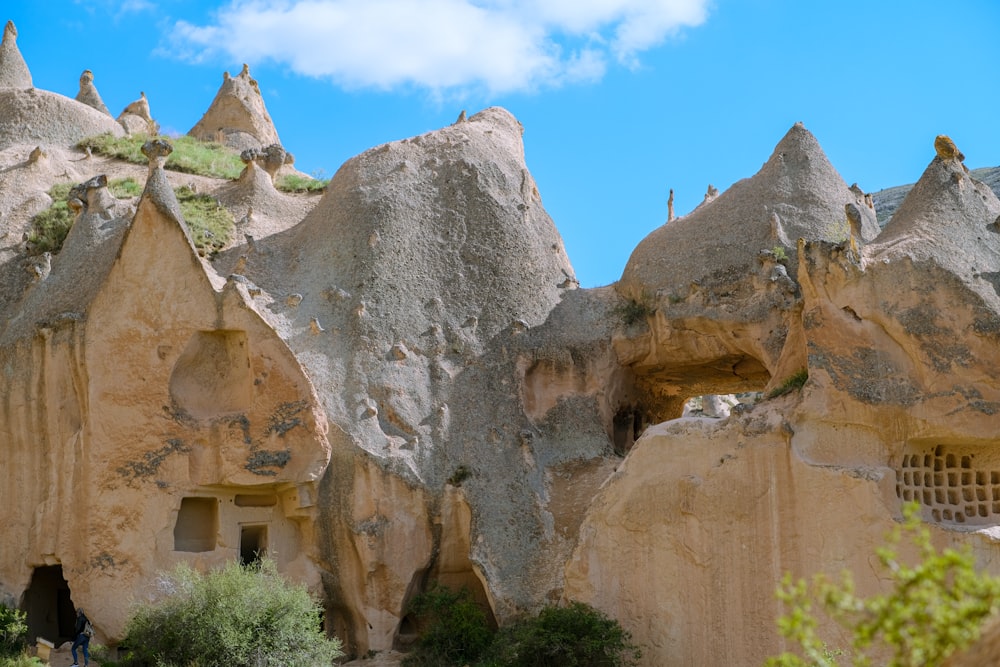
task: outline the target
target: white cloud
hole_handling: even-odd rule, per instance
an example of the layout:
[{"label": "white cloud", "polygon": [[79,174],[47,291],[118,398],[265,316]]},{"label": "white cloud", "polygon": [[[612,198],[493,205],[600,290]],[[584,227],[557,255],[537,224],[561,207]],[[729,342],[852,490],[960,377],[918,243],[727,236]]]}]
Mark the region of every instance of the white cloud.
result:
[{"label": "white cloud", "polygon": [[212,24],[199,26],[181,20],[175,24],[173,52],[186,60],[204,60],[221,52],[231,59],[255,63],[268,60],[286,64],[295,72],[308,76],[329,78],[345,86],[387,89],[403,85],[424,87],[437,92],[475,88],[501,93],[596,79],[604,75],[610,59],[630,63],[642,52],[659,44],[685,27],[697,26],[706,20],[709,0],[236,0],[215,12]]}]

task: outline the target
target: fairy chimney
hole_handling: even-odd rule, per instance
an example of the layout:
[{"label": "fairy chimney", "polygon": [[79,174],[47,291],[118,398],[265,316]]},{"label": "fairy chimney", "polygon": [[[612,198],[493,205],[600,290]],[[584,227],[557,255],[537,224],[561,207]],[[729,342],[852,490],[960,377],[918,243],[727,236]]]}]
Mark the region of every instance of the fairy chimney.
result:
[{"label": "fairy chimney", "polygon": [[225,71],[223,83],[212,103],[199,122],[189,131],[189,135],[204,141],[217,141],[238,150],[257,149],[280,143],[277,132],[265,106],[257,81],[250,76],[249,67],[244,64],[242,71],[235,78]]},{"label": "fairy chimney", "polygon": [[16,44],[17,34],[17,29],[12,21],[7,21],[0,44],[0,88],[18,88],[25,89],[32,88],[32,78],[29,70]]},{"label": "fairy chimney", "polygon": [[80,77],[80,89],[75,99],[109,116],[112,115],[104,103],[94,83],[94,75],[90,69],[83,71]]}]

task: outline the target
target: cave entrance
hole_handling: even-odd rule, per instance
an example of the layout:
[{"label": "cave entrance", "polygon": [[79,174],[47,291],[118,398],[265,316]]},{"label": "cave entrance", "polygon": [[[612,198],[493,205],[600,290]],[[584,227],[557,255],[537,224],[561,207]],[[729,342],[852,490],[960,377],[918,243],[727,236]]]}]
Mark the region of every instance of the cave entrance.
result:
[{"label": "cave entrance", "polygon": [[29,642],[35,641],[37,637],[42,637],[58,645],[74,639],[76,616],[69,585],[64,577],[61,565],[53,565],[34,568],[29,586],[23,595],[21,607],[26,614],[27,634]]},{"label": "cave entrance", "polygon": [[394,637],[393,649],[405,652],[411,650],[422,635],[427,629],[426,620],[408,611],[412,598],[421,591],[432,591],[438,586],[454,592],[467,591],[470,595],[473,602],[485,615],[487,624],[495,631],[499,626],[491,602],[482,581],[472,569],[447,573],[438,573],[434,580],[428,580],[427,570],[418,571],[414,576],[406,593],[402,607],[403,614]]},{"label": "cave entrance", "polygon": [[258,564],[267,555],[267,524],[263,525],[245,525],[241,527],[240,540],[240,563],[245,566]]}]

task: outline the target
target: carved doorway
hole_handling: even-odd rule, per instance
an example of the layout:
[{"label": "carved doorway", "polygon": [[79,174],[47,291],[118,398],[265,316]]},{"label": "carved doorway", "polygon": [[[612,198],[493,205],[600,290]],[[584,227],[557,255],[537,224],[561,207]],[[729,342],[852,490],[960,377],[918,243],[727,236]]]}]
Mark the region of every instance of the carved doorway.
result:
[{"label": "carved doorway", "polygon": [[259,525],[245,525],[241,526],[240,542],[240,563],[245,566],[259,563],[261,559],[265,557],[267,553],[267,524]]},{"label": "carved doorway", "polygon": [[38,637],[42,637],[58,645],[73,638],[76,616],[69,585],[64,577],[61,565],[40,566],[34,569],[30,583],[22,598],[21,608],[27,615],[28,641],[34,643]]}]

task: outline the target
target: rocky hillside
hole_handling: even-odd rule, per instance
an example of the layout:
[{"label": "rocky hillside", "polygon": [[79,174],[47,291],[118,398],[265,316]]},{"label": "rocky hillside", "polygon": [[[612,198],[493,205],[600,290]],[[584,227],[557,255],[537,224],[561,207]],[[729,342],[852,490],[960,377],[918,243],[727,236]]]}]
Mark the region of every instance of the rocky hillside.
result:
[{"label": "rocky hillside", "polygon": [[[937,545],[969,544],[985,570],[1000,572],[1000,447],[995,434],[1000,401],[1000,208],[994,170],[969,172],[950,138],[927,137],[927,169],[896,205],[887,225],[876,222],[881,198],[849,186],[804,124],[791,127],[760,170],[643,239],[614,286],[580,290],[556,227],[525,164],[521,123],[505,109],[489,108],[422,135],[377,146],[349,159],[316,194],[279,190],[282,176],[297,174],[248,69],[224,77],[219,93],[189,137],[164,140],[144,96],[114,119],[99,102],[95,73],[84,70],[76,100],[34,88],[9,24],[0,49],[0,517],[8,538],[0,552],[0,598],[27,609],[30,635],[62,642],[75,605],[86,608],[104,645],[121,641],[132,599],[156,595],[160,572],[183,562],[203,569],[268,553],[284,575],[304,584],[324,603],[326,627],[356,656],[408,650],[422,630],[407,611],[413,596],[437,584],[468,588],[491,621],[503,626],[552,604],[585,601],[619,620],[643,648],[643,665],[751,665],[788,648],[773,621],[783,611],[773,592],[783,576],[853,571],[859,595],[884,589],[871,557],[908,502],[917,502]],[[232,173],[196,174],[176,163],[177,153],[204,148],[231,149]],[[746,393],[762,400],[685,417],[684,404],[694,395]],[[195,227],[194,196],[228,220],[225,230]],[[58,244],[44,245],[42,224],[57,206],[68,230]],[[108,156],[98,146],[138,137],[142,154]]]}]

